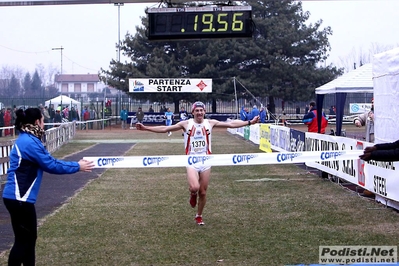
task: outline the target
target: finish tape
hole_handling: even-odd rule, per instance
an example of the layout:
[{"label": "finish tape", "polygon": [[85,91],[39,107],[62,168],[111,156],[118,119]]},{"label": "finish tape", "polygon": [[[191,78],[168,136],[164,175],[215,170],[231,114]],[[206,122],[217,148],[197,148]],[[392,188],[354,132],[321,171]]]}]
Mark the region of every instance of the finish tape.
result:
[{"label": "finish tape", "polygon": [[95,168],[142,168],[165,167],[209,166],[223,166],[246,165],[281,164],[312,162],[319,162],[335,160],[350,160],[359,159],[360,154],[363,154],[363,150],[342,150],[338,151],[315,151],[293,152],[259,153],[235,154],[222,154],[200,155],[192,155],[138,156],[110,157],[84,157],[83,159],[95,162]]}]

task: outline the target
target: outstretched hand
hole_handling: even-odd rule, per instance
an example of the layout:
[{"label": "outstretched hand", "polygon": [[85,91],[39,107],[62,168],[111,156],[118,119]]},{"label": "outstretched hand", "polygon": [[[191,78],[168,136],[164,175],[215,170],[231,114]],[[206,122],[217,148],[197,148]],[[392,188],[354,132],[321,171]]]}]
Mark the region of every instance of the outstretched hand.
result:
[{"label": "outstretched hand", "polygon": [[136,123],[136,129],[139,130],[145,130],[145,126],[141,123],[137,122],[139,123]]},{"label": "outstretched hand", "polygon": [[367,161],[371,160],[371,153],[376,150],[377,150],[376,146],[368,146],[370,147],[366,147],[363,154],[359,156],[359,158],[365,161]]},{"label": "outstretched hand", "polygon": [[93,161],[90,161],[82,159],[78,162],[79,164],[79,171],[89,172],[93,169],[95,165],[94,165]]},{"label": "outstretched hand", "polygon": [[371,153],[366,153],[365,151],[365,153],[359,156],[359,158],[365,161],[367,161],[371,160]]},{"label": "outstretched hand", "polygon": [[256,116],[251,120],[251,124],[255,124],[259,122],[260,118],[260,116],[258,115]]},{"label": "outstretched hand", "polygon": [[376,146],[368,146],[370,147],[366,147],[364,151],[366,153],[370,153],[376,150],[377,150]]}]

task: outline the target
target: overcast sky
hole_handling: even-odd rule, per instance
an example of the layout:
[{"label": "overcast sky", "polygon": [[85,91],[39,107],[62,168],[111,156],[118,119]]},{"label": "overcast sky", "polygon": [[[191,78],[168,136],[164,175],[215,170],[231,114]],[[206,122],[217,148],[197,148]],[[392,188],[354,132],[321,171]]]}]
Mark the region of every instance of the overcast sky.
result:
[{"label": "overcast sky", "polygon": [[[21,68],[32,73],[37,64],[41,64],[46,68],[50,66],[61,69],[61,51],[51,49],[63,47],[62,65],[63,73],[74,74],[97,73],[102,68],[108,69],[110,60],[117,57],[115,45],[118,40],[118,8],[112,4],[102,4],[98,5],[72,5],[0,7],[0,67],[8,66]],[[399,46],[399,25],[397,16],[399,8],[399,1],[391,0],[373,0],[331,1],[303,1],[303,10],[312,13],[308,23],[323,19],[323,27],[331,26],[334,34],[329,38],[332,49],[328,63],[340,64],[343,58],[349,57],[353,50],[360,50],[367,51],[375,44],[386,46]],[[122,41],[127,32],[134,34],[136,25],[141,25],[140,17],[145,15],[145,7],[157,7],[157,3],[151,4],[126,4],[120,8],[120,34]],[[122,56],[121,61],[125,60]]]}]

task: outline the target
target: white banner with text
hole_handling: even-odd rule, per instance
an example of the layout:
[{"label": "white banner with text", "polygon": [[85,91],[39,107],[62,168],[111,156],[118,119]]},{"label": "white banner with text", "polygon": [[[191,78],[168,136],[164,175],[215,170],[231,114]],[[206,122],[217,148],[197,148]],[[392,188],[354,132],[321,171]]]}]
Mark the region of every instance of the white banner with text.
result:
[{"label": "white banner with text", "polygon": [[154,78],[142,79],[138,78],[136,79],[129,79],[129,92],[134,93],[163,93],[167,92],[178,93],[212,93],[212,79],[197,79],[175,78]]}]

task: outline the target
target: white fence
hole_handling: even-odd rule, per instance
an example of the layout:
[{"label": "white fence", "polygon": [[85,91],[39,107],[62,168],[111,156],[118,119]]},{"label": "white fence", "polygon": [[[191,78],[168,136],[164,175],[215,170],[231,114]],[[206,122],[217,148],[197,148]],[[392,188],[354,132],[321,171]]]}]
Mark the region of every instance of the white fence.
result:
[{"label": "white fence", "polygon": [[[55,151],[60,148],[63,144],[68,143],[74,136],[76,132],[76,122],[70,122],[68,123],[63,123],[56,127],[54,127],[45,131],[44,144],[47,150],[51,153]],[[9,156],[13,145],[15,140],[7,140],[0,143],[0,184],[2,185],[6,177],[9,166]]]}]

